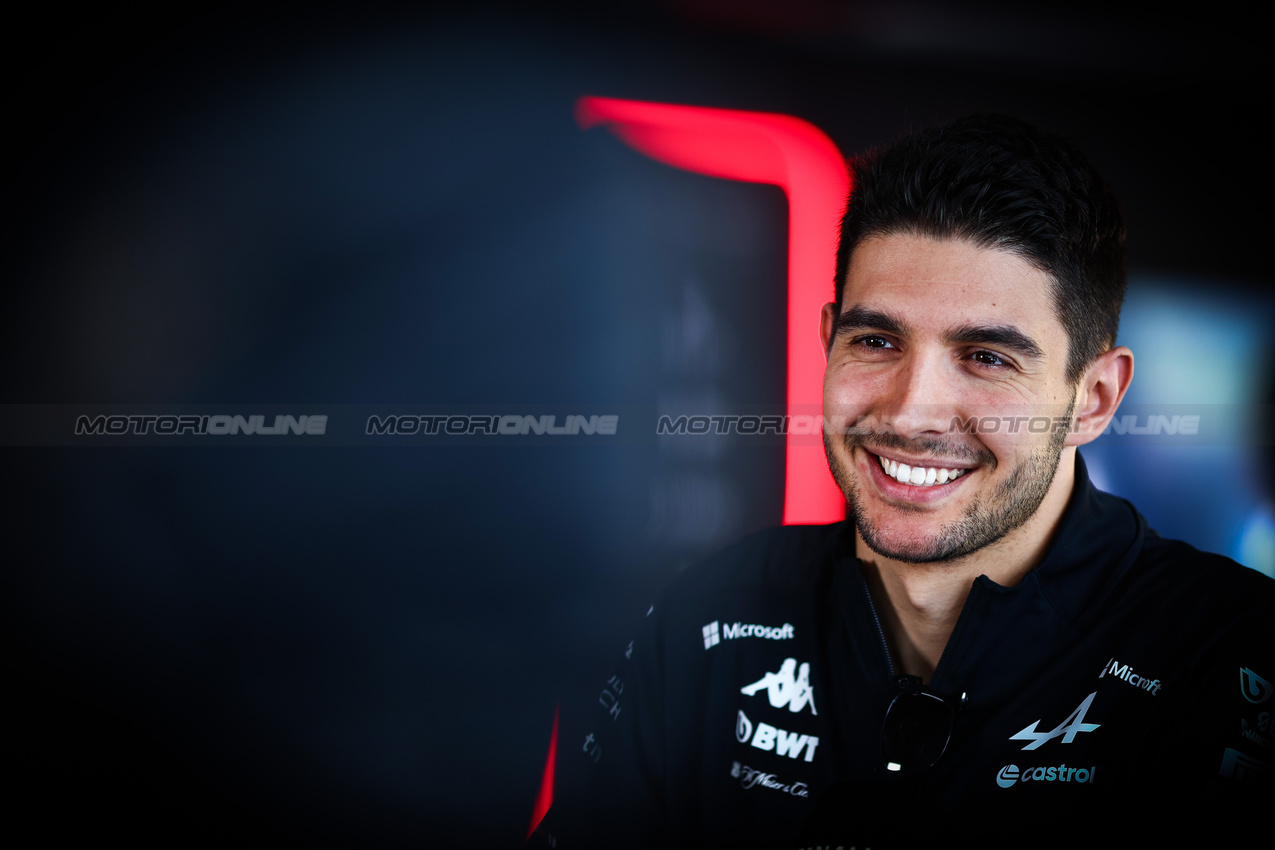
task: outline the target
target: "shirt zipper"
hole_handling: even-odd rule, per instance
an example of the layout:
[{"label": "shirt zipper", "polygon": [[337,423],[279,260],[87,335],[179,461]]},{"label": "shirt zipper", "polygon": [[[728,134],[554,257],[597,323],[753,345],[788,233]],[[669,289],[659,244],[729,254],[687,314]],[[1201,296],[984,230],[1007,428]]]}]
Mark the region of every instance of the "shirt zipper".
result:
[{"label": "shirt zipper", "polygon": [[862,568],[860,568],[858,574],[871,615],[876,628],[891,684],[898,678],[890,653],[885,634],[874,605],[869,587],[863,574]]}]

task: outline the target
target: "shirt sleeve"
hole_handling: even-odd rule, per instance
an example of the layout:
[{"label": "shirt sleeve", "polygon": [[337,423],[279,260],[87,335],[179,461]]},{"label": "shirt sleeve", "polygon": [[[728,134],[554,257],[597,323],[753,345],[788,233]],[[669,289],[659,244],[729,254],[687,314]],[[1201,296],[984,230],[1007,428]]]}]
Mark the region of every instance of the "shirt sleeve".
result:
[{"label": "shirt sleeve", "polygon": [[1216,780],[1227,793],[1246,800],[1262,794],[1269,800],[1270,791],[1275,785],[1275,592],[1267,595],[1268,603],[1260,613],[1250,617],[1246,628],[1237,630],[1236,639],[1230,642],[1218,666],[1217,675],[1221,682],[1223,715],[1220,719],[1225,734],[1213,754]]},{"label": "shirt sleeve", "polygon": [[1187,678],[1173,686],[1162,717],[1154,724],[1157,732],[1146,751],[1137,754],[1146,765],[1134,784],[1160,788],[1159,802],[1174,813],[1161,824],[1165,830],[1194,824],[1222,840],[1229,836],[1240,842],[1257,814],[1268,807],[1275,779],[1275,585],[1263,577],[1259,582],[1246,575],[1242,591],[1214,600],[1213,639],[1202,633],[1197,637],[1203,647]]},{"label": "shirt sleeve", "polygon": [[547,846],[569,850],[585,848],[644,848],[669,846],[663,791],[664,769],[663,688],[659,630],[660,614],[652,605],[635,638],[626,645],[612,674],[598,682],[596,695],[584,705],[564,705],[560,714],[559,746],[552,805],[529,842],[531,846]]}]

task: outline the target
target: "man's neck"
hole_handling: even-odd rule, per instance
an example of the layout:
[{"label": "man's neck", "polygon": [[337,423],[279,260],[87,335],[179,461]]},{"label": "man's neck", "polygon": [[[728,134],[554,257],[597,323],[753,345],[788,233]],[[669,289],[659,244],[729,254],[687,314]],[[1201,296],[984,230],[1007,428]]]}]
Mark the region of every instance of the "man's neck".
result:
[{"label": "man's neck", "polygon": [[957,560],[914,565],[885,557],[871,550],[856,530],[856,553],[861,563],[888,641],[896,669],[929,683],[955,626],[975,579],[982,575],[1005,587],[1016,586],[1044,557],[1074,488],[1074,449],[1064,451],[1058,471],[1046,497],[1031,518],[998,541]]}]

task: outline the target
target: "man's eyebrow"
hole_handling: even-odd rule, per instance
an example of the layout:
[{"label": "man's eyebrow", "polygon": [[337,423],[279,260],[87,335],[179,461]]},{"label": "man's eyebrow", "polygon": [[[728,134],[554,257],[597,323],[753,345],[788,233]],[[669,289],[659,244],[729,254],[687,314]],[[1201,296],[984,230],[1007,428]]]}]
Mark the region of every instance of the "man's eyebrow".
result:
[{"label": "man's eyebrow", "polygon": [[1039,360],[1043,358],[1043,350],[1033,339],[1013,326],[983,326],[965,325],[946,332],[943,337],[945,344],[970,344],[995,346],[1028,358]]},{"label": "man's eyebrow", "polygon": [[867,330],[874,330],[902,337],[908,336],[908,327],[902,320],[885,312],[860,306],[854,306],[839,315],[834,326],[834,338],[844,332]]},{"label": "man's eyebrow", "polygon": [[[1025,333],[1010,325],[991,325],[987,326],[966,324],[943,333],[943,341],[950,345],[983,345],[994,346],[1023,357],[1039,360],[1044,357],[1042,347]],[[910,329],[903,320],[887,312],[862,306],[855,306],[840,314],[834,326],[834,337],[844,332],[865,331],[878,331],[905,338],[910,335]]]}]

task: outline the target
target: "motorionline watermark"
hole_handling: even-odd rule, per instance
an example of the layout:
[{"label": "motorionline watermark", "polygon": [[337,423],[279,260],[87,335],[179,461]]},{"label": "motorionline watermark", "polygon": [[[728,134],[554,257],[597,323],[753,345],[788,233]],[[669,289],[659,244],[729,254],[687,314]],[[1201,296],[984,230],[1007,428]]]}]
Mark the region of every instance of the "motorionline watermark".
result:
[{"label": "motorionline watermark", "polygon": [[[0,445],[245,445],[370,445],[385,444],[440,445],[525,443],[529,445],[618,443],[621,415],[632,421],[638,406],[610,410],[589,405],[566,405],[557,409],[541,404],[475,407],[397,404],[173,404],[48,404],[0,406]],[[630,429],[632,436],[653,440],[648,429]]]},{"label": "motorionline watermark", "polygon": [[[742,446],[821,445],[828,434],[861,434],[869,438],[892,425],[854,411],[811,404],[782,407],[776,405],[716,406],[708,411],[670,412],[654,404],[401,404],[216,403],[206,404],[56,404],[0,406],[0,445],[225,445],[354,446],[363,445],[474,446],[497,445],[652,445],[704,436]],[[1105,426],[1106,439],[1135,440],[1144,445],[1223,446],[1275,446],[1275,405],[1156,405],[1125,405]],[[1063,406],[953,407],[920,405],[907,418],[933,435],[971,439],[1000,434],[1006,439],[1038,440],[1080,429]]]},{"label": "motorionline watermark", "polygon": [[[656,424],[656,435],[817,435],[823,433],[850,433],[860,430],[855,425],[837,426],[826,416],[805,414],[765,415],[693,414],[676,416],[660,415]],[[1039,434],[1080,431],[1077,421],[1069,416],[1019,415],[950,417],[948,431],[973,434],[1020,433]],[[1200,433],[1201,414],[1131,414],[1114,417],[1102,433],[1122,435],[1195,436]],[[865,434],[871,433],[870,429],[862,429]]]},{"label": "motorionline watermark", "polygon": [[175,436],[198,435],[220,436],[241,435],[264,435],[271,436],[298,435],[322,436],[326,433],[328,418],[327,414],[276,415],[267,426],[265,414],[248,415],[236,414],[209,414],[203,415],[125,414],[111,415],[99,414],[94,416],[80,415],[75,419],[74,434],[80,436],[168,435]]},{"label": "motorionline watermark", "polygon": [[[357,414],[359,436],[368,438],[406,436],[613,436],[618,432],[619,414],[568,415],[544,414],[390,414]],[[276,415],[269,417],[264,414],[178,414],[146,413],[77,415],[74,424],[74,435],[79,437],[174,436],[324,436],[329,434],[329,414]],[[345,416],[347,431],[353,417]]]},{"label": "motorionline watermark", "polygon": [[619,414],[597,415],[566,415],[560,426],[556,415],[480,414],[373,415],[367,417],[364,429],[365,435],[493,435],[516,436],[538,435],[557,436],[592,435],[612,436],[618,432]]}]

